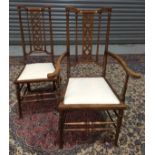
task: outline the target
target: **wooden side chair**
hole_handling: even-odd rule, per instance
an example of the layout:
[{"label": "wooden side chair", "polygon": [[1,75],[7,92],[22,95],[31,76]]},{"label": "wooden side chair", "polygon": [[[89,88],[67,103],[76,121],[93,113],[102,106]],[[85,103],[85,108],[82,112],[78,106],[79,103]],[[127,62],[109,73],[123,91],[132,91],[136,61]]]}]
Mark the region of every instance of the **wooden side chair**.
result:
[{"label": "wooden side chair", "polygon": [[[25,65],[23,69],[16,79],[15,81],[17,98],[18,102],[18,108],[19,118],[23,117],[22,116],[22,108],[21,104],[23,101],[26,102],[33,102],[41,100],[50,99],[52,95],[53,96],[57,97],[58,90],[60,77],[59,76],[60,68],[60,64],[62,60],[65,55],[65,53],[62,54],[58,59],[55,65],[54,62],[54,54],[53,35],[52,26],[51,11],[51,7],[49,7],[41,6],[37,7],[17,6],[18,13],[19,17],[20,30],[21,34],[21,40]],[[31,86],[32,83],[38,83],[41,82],[48,82],[53,83],[53,91],[49,93],[50,92],[42,93],[40,91],[38,95],[37,93],[36,99],[35,99],[31,97],[36,95],[34,91],[32,91]],[[40,58],[46,57],[48,60],[39,63],[31,62],[33,57],[33,56],[37,56],[40,54],[44,54]]]},{"label": "wooden side chair", "polygon": [[[68,82],[65,94],[64,93],[63,101],[61,101],[58,107],[59,111],[59,147],[63,149],[63,139],[64,131],[104,131],[110,129],[102,126],[111,124],[112,129],[115,129],[115,145],[117,145],[121,124],[122,124],[123,112],[126,108],[125,101],[125,96],[129,77],[140,78],[140,74],[136,73],[130,69],[122,58],[108,51],[109,38],[110,28],[110,19],[112,11],[112,8],[103,8],[95,10],[81,10],[74,7],[66,7],[66,20],[67,42],[67,68]],[[71,77],[71,64],[70,47],[72,34],[70,32],[74,29],[75,31],[75,63],[79,63],[83,62],[88,63],[93,62],[98,64],[100,44],[105,44],[105,47],[102,52],[103,56],[103,61],[101,67],[103,68],[103,72],[101,77]],[[122,90],[122,94],[120,95],[116,92],[110,84],[106,77],[106,72],[107,58],[110,57],[114,59],[123,67],[126,74],[125,81]],[[69,122],[66,120],[66,116],[69,112],[71,116],[71,111],[105,111],[109,117],[111,121],[98,122],[79,122],[75,120],[75,122]],[[95,57],[93,57],[93,47],[94,43],[92,39],[96,37],[95,50]],[[82,40],[82,46],[81,51],[79,49],[80,39]],[[115,121],[112,117],[114,114],[117,119]],[[83,54],[78,57],[80,52]],[[101,32],[105,30],[105,34]],[[103,15],[105,23],[103,22]],[[96,29],[98,31],[95,33]]]}]

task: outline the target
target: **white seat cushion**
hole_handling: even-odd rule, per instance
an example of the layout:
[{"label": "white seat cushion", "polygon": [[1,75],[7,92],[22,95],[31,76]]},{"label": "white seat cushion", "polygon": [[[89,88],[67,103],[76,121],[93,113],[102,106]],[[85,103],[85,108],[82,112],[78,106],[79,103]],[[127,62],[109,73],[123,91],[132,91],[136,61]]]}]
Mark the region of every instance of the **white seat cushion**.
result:
[{"label": "white seat cushion", "polygon": [[64,104],[119,104],[120,102],[111,89],[103,77],[98,77],[96,78],[70,78],[68,84],[64,100]]},{"label": "white seat cushion", "polygon": [[55,70],[55,69],[52,63],[35,63],[31,64],[27,64],[21,74],[18,79],[18,81],[32,80],[43,79],[47,79],[47,74],[50,73],[54,72]]}]

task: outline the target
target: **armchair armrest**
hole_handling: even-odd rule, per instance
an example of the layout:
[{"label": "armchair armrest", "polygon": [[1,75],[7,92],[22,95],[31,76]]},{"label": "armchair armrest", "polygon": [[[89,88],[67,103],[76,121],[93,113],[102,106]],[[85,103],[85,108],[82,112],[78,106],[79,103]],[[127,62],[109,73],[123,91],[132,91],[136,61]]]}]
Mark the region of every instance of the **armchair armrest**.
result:
[{"label": "armchair armrest", "polygon": [[130,76],[134,78],[140,78],[141,76],[141,74],[137,73],[130,69],[124,60],[119,56],[110,52],[107,52],[108,56],[109,56],[115,59],[123,68],[128,76]]},{"label": "armchair armrest", "polygon": [[67,52],[65,52],[61,55],[60,55],[56,62],[55,67],[55,71],[52,73],[48,73],[47,76],[49,79],[57,79],[57,78],[59,75],[61,68],[61,63],[63,59],[67,54]]},{"label": "armchair armrest", "polygon": [[141,74],[137,73],[130,69],[124,60],[119,56],[110,52],[107,52],[107,55],[111,57],[117,61],[123,68],[126,73],[124,84],[123,88],[122,89],[121,96],[119,97],[122,102],[125,102],[125,97],[128,83],[129,77],[130,76],[134,78],[140,78],[141,76]]}]

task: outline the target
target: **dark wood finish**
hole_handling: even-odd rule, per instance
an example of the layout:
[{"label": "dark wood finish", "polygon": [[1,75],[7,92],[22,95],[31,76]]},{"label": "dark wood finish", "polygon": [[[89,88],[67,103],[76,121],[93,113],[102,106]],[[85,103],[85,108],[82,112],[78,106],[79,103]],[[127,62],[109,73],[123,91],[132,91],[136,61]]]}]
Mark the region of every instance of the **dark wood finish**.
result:
[{"label": "dark wood finish", "polygon": [[78,32],[77,34],[78,30],[78,13],[76,13],[75,18],[76,22],[75,27],[75,32],[76,30],[75,34],[76,32],[75,37],[75,52],[76,56],[75,59],[77,63],[78,59]]},{"label": "dark wood finish", "polygon": [[114,130],[113,128],[94,128],[96,129],[88,128],[86,131],[86,128],[72,128],[74,129],[71,128],[69,129],[64,129],[64,131],[74,131],[87,132],[92,132],[101,131]]},{"label": "dark wood finish", "polygon": [[[61,69],[60,65],[66,53],[63,53],[58,59],[55,64],[54,63],[54,43],[53,38],[52,21],[51,12],[52,10],[50,6],[29,7],[25,6],[18,5],[17,8],[19,17],[19,21],[21,34],[21,44],[22,44],[24,60],[24,61],[26,65],[29,60],[29,59],[32,54],[33,53],[37,54],[44,53],[47,55],[47,58],[50,58],[50,62],[54,64],[55,67],[55,71],[53,73],[49,73],[45,79],[39,79],[21,80],[19,81],[18,79],[25,67],[23,69],[14,82],[16,86],[17,97],[18,103],[18,109],[19,117],[20,119],[22,115],[22,111],[21,102],[35,102],[39,100],[48,100],[52,98],[47,97],[44,92],[42,92],[45,96],[39,99],[27,100],[30,95],[29,93],[33,93],[33,95],[37,95],[31,90],[31,83],[35,83],[46,82],[53,83],[53,92],[55,95],[54,99],[56,99],[58,103],[59,102],[59,98],[58,98],[57,94],[61,93],[59,88],[60,82],[59,83],[60,77],[60,69]],[[28,37],[25,36],[25,31],[28,31]],[[49,44],[50,49],[46,48]],[[46,23],[46,29],[45,26],[45,21]],[[45,19],[45,15],[46,13],[46,17]]]},{"label": "dark wood finish", "polygon": [[[88,125],[95,125],[93,124],[97,125],[101,125],[115,123],[113,122],[87,122]],[[87,123],[85,122],[68,122],[70,123],[65,123],[65,125],[74,125],[72,126],[77,125],[85,125]]]},{"label": "dark wood finish", "polygon": [[82,19],[83,17],[82,22],[82,36],[83,34],[82,39],[82,53],[83,57],[86,61],[86,59],[91,59],[92,51],[92,46],[93,30],[94,18],[94,14],[92,13],[93,14],[89,14],[85,13],[84,15],[83,13]]},{"label": "dark wood finish", "polygon": [[65,116],[63,111],[59,113],[59,147],[62,148],[63,148],[63,132],[64,126]]},{"label": "dark wood finish", "polygon": [[127,86],[129,77],[129,75],[126,75],[124,86],[122,90],[121,99],[122,102],[125,102],[125,95],[127,90]]},{"label": "dark wood finish", "polygon": [[100,39],[101,23],[101,12],[99,12],[98,21],[98,32],[97,36],[98,34],[97,38],[97,42],[96,55],[96,62],[98,62],[99,51]]},{"label": "dark wood finish", "polygon": [[103,59],[103,72],[102,70],[103,74],[103,77],[106,77],[106,73],[107,61],[107,52],[105,52]]},{"label": "dark wood finish", "polygon": [[96,103],[92,104],[81,104],[83,103],[79,104],[67,104],[67,105],[62,102],[59,104],[59,110],[64,110],[68,111],[77,110],[82,110],[80,109],[85,110],[102,110],[100,111],[104,110],[108,110],[119,109],[126,109],[126,105],[124,103],[116,104],[109,104],[111,103],[103,104],[96,104],[98,103],[94,104]]},{"label": "dark wood finish", "polygon": [[[70,60],[70,16],[72,13],[72,24],[74,21],[75,27],[75,64],[82,63],[88,63],[95,62],[98,66],[99,52],[100,48],[100,44],[105,44],[105,48],[103,51],[103,63],[102,61],[103,76],[109,86],[120,102],[119,104],[103,103],[105,104],[81,104],[83,103],[75,104],[64,104],[64,101],[61,101],[58,107],[60,113],[59,124],[59,147],[63,149],[63,137],[64,131],[82,131],[87,132],[98,131],[111,130],[111,129],[116,131],[115,136],[115,145],[117,145],[118,140],[123,116],[123,112],[126,108],[125,101],[125,97],[129,76],[139,78],[140,74],[136,73],[128,68],[127,64],[118,56],[108,51],[109,42],[110,28],[110,20],[111,16],[112,8],[103,8],[95,10],[81,10],[74,7],[66,7],[66,34],[67,42],[66,40],[67,62],[67,75],[68,81],[70,76],[70,69],[71,65]],[[106,69],[108,62],[108,57],[111,57],[117,61],[123,68],[125,70],[126,76],[123,88],[122,87],[122,92],[119,96],[109,82],[106,77]],[[86,122],[72,122],[66,122],[64,116],[68,113],[74,111],[78,111],[76,110],[82,111],[86,110],[87,112],[94,111],[105,111],[110,119],[111,121],[106,120],[102,122],[89,122],[86,118]],[[93,38],[95,37],[93,31],[94,31],[94,22],[96,22],[95,24],[98,24],[97,39],[95,59],[94,61],[92,54],[93,54]],[[82,51],[80,51],[78,47],[80,43],[78,41],[79,34],[80,30],[82,33]],[[102,33],[103,21],[102,23],[103,16],[106,16],[105,25],[106,29],[105,36]],[[80,23],[79,19],[82,19],[81,24],[82,22],[82,30],[79,29],[78,24]],[[106,127],[104,128],[99,125],[111,125],[111,127]],[[106,37],[105,38],[105,43],[101,43],[102,37]],[[79,52],[83,53],[82,54],[79,59]],[[98,19],[98,23],[96,20],[94,21],[95,17]],[[118,119],[114,119],[113,117],[114,116]],[[79,127],[75,128],[75,126],[76,125]],[[111,111],[113,114],[112,116]],[[93,129],[92,127],[93,124]]]},{"label": "dark wood finish", "polygon": [[50,32],[50,36],[51,44],[50,42],[51,49],[51,53],[50,53],[52,58],[52,62],[54,62],[54,55],[53,57],[54,53],[54,45],[53,47],[54,43],[53,38],[52,23],[51,11],[51,7],[48,7],[49,17],[49,24],[50,28],[49,26],[50,30],[49,28]]},{"label": "dark wood finish", "polygon": [[[125,101],[125,97],[127,89],[127,88],[129,77],[136,78],[140,78],[141,76],[141,74],[135,72],[129,68],[124,60],[119,56],[110,52],[106,53],[108,54],[108,56],[114,59],[118,62],[119,66],[120,64],[124,70],[126,74],[125,76],[125,80],[124,85],[122,89],[122,94],[121,92],[119,99],[122,100],[120,101],[124,103]],[[116,96],[119,96],[116,92],[114,93],[118,95]],[[113,91],[115,90],[111,87]]]},{"label": "dark wood finish", "polygon": [[[54,55],[53,57],[54,51],[53,35],[51,13],[51,8],[50,6],[30,7],[18,5],[17,8],[19,17],[19,21],[21,34],[21,43],[22,43],[24,59],[25,63],[27,62],[29,56],[33,53],[45,53],[49,56],[50,56],[52,61],[54,61]],[[48,29],[47,27],[45,31],[45,20],[47,25],[48,23]],[[25,31],[28,31],[28,37],[25,36]],[[48,52],[47,48],[48,44],[50,45],[50,49]],[[46,18],[45,19],[45,14],[48,14],[48,17]],[[45,39],[50,38],[47,40]],[[25,15],[26,17],[26,18],[24,17]]]},{"label": "dark wood finish", "polygon": [[67,35],[66,40],[66,44],[67,58],[67,77],[69,80],[70,74],[70,36],[69,29],[70,31],[69,24],[69,19],[70,13],[69,15],[69,10],[70,9],[66,8],[66,33]]},{"label": "dark wood finish", "polygon": [[49,80],[50,79],[53,80],[54,78],[54,80],[57,79],[58,75],[59,76],[61,69],[61,63],[64,58],[67,54],[67,52],[64,52],[58,59],[55,66],[56,68],[54,72],[53,73],[49,73],[47,76]]},{"label": "dark wood finish", "polygon": [[18,115],[20,119],[22,116],[21,103],[20,90],[20,85],[18,84],[16,84],[16,93],[18,105]]},{"label": "dark wood finish", "polygon": [[123,110],[119,110],[119,117],[117,119],[117,125],[116,129],[115,142],[116,147],[117,146],[119,134],[122,122],[123,114]]},{"label": "dark wood finish", "polygon": [[31,91],[31,87],[30,83],[27,83],[28,92],[29,91]]},{"label": "dark wood finish", "polygon": [[107,109],[106,111],[110,119],[113,123],[113,124],[116,129],[116,125],[109,111]]},{"label": "dark wood finish", "polygon": [[109,52],[108,51],[108,56],[109,56],[116,60],[118,63],[119,64],[121,65],[126,73],[127,75],[128,73],[128,76],[135,78],[140,78],[141,76],[141,74],[135,72],[129,68],[124,60],[119,56],[113,53]]}]

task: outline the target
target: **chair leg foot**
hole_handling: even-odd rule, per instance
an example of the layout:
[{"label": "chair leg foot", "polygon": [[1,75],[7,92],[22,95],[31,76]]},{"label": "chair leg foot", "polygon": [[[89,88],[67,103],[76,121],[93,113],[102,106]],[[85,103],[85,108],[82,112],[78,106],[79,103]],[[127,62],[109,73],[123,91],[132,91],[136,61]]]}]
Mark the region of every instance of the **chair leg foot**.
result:
[{"label": "chair leg foot", "polygon": [[117,148],[118,144],[118,140],[115,140],[114,144]]},{"label": "chair leg foot", "polygon": [[59,115],[59,149],[63,149],[63,135],[64,123],[65,117],[64,112],[60,112]]}]

